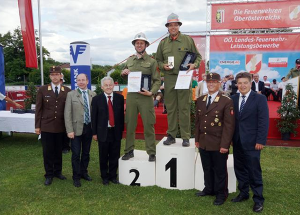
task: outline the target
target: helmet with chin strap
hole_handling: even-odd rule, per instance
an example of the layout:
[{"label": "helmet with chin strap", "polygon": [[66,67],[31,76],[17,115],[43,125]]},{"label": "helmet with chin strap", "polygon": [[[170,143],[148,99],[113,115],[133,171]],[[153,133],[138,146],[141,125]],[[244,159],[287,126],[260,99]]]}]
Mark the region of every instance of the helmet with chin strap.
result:
[{"label": "helmet with chin strap", "polygon": [[167,23],[165,25],[167,28],[169,24],[172,23],[178,23],[180,27],[182,24],[182,22],[180,22],[179,17],[177,14],[171,13],[168,17],[167,19]]},{"label": "helmet with chin strap", "polygon": [[141,32],[136,35],[135,36],[133,40],[132,39],[132,44],[135,45],[136,40],[141,40],[145,41],[147,46],[149,46],[150,43],[149,42],[147,39],[145,34]]}]

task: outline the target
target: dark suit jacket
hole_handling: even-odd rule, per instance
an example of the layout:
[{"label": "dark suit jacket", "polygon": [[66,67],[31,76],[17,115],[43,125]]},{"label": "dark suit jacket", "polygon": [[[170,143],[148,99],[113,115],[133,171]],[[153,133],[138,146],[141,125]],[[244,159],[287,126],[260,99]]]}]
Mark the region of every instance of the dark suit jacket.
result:
[{"label": "dark suit jacket", "polygon": [[[265,92],[264,82],[260,81],[259,82],[258,84],[259,92],[260,90],[263,95]],[[255,92],[256,92],[255,89],[255,83],[253,80],[252,83],[251,90]]]},{"label": "dark suit jacket", "polygon": [[[92,127],[93,135],[97,135],[99,143],[100,142],[105,142],[107,138],[107,132],[109,116],[108,109],[108,105],[104,93],[102,93],[102,94],[95,96],[92,101]],[[117,140],[121,140],[122,138],[122,133],[124,129],[124,98],[121,94],[113,93],[113,102],[112,100],[114,113],[115,127],[114,131],[115,133],[115,139]]]},{"label": "dark suit jacket", "polygon": [[72,90],[65,86],[61,86],[61,88],[58,97],[56,97],[54,92],[50,84],[46,85],[40,87],[37,94],[36,101],[35,124],[35,128],[40,128],[42,132],[57,133],[61,133],[66,132],[64,120],[64,110],[67,93]]},{"label": "dark suit jacket", "polygon": [[219,93],[206,111],[206,105],[208,97],[207,95],[202,96],[197,99],[196,117],[195,130],[195,142],[199,142],[199,147],[208,151],[219,151],[221,147],[224,148],[229,149],[231,142],[234,129],[235,118],[234,117],[233,104],[232,99]]},{"label": "dark suit jacket", "polygon": [[240,94],[233,95],[232,98],[234,103],[235,117],[235,131],[233,137],[233,145],[238,142],[239,138],[242,145],[245,150],[255,150],[256,143],[265,145],[266,143],[269,126],[269,111],[266,98],[264,95],[258,94],[253,91],[251,91],[243,109],[241,116],[240,117],[239,110],[239,98]]}]

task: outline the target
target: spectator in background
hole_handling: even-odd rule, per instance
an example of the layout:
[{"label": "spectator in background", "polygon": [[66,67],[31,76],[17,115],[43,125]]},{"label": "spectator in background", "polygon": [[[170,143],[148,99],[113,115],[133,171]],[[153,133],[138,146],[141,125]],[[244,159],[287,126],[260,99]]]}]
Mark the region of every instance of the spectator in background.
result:
[{"label": "spectator in background", "polygon": [[278,101],[278,89],[279,91],[278,85],[276,79],[273,79],[272,83],[270,83],[270,89],[274,92],[275,96],[274,98],[274,96],[272,93],[274,100],[274,101]]},{"label": "spectator in background", "polygon": [[206,80],[206,76],[207,77],[205,73],[203,73],[202,76],[202,81],[199,82],[195,93],[196,99],[203,95],[207,94],[208,92]]},{"label": "spectator in background", "polygon": [[18,108],[22,108],[23,106],[12,100],[10,98],[6,96],[1,93],[0,94],[0,101],[5,100],[5,101],[10,103],[14,105]]},{"label": "spectator in background", "polygon": [[283,77],[281,79],[282,83],[281,81],[278,85],[278,92],[277,96],[279,101],[283,100],[282,99],[282,92],[285,87],[286,83],[286,79],[287,78]]},{"label": "spectator in background", "polygon": [[295,68],[292,68],[288,74],[286,76],[286,80],[291,79],[289,78],[294,78],[300,76],[300,59],[296,59],[295,64]]},{"label": "spectator in background", "polygon": [[265,89],[265,93],[264,94],[267,98],[267,100],[270,95],[271,94],[272,94],[275,101],[276,97],[276,94],[270,89],[270,85],[271,83],[267,80],[267,76],[264,76],[263,79]]},{"label": "spectator in background", "polygon": [[197,77],[193,76],[192,81],[192,88],[196,88],[198,86]]},{"label": "spectator in background", "polygon": [[252,75],[253,79],[252,83],[251,90],[257,92],[259,94],[264,94],[265,90],[264,83],[265,82],[259,81],[259,74],[257,73]]}]

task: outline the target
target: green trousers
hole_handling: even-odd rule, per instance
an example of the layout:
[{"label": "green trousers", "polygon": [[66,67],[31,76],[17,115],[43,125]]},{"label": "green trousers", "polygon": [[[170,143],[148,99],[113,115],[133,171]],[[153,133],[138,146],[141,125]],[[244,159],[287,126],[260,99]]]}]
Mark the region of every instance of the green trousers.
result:
[{"label": "green trousers", "polygon": [[151,96],[145,96],[138,93],[127,93],[125,121],[126,125],[126,139],[125,154],[134,149],[135,133],[137,124],[138,114],[140,113],[143,122],[144,130],[144,139],[145,137],[146,150],[149,155],[156,154],[155,135],[154,125],[156,121],[154,109],[153,104],[153,100]]},{"label": "green trousers", "polygon": [[191,135],[190,130],[191,130],[190,119],[190,111],[192,92],[190,85],[190,89],[179,90],[175,90],[175,86],[177,78],[177,75],[165,74],[164,82],[165,98],[165,104],[167,109],[168,129],[167,133],[171,135],[171,136],[175,138],[178,131],[178,125],[179,123],[181,138],[184,139],[190,139]]}]

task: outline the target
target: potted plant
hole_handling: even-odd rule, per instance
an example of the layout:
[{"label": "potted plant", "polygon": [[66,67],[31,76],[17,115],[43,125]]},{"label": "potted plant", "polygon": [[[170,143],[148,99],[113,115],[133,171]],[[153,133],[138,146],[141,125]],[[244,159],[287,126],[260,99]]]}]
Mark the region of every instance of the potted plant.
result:
[{"label": "potted plant", "polygon": [[33,82],[30,82],[28,86],[28,88],[26,92],[26,98],[24,102],[25,102],[25,106],[26,112],[33,113],[35,112],[35,110],[31,110],[32,105],[35,105],[36,104],[36,100],[37,90]]},{"label": "potted plant", "polygon": [[285,140],[289,140],[290,138],[290,134],[293,133],[295,137],[297,134],[296,128],[298,127],[298,119],[300,119],[300,110],[299,110],[296,102],[297,100],[297,96],[291,84],[287,84],[289,85],[286,85],[286,92],[282,100],[281,105],[278,109],[277,112],[280,118],[277,122],[277,126],[282,135],[282,139]]}]

